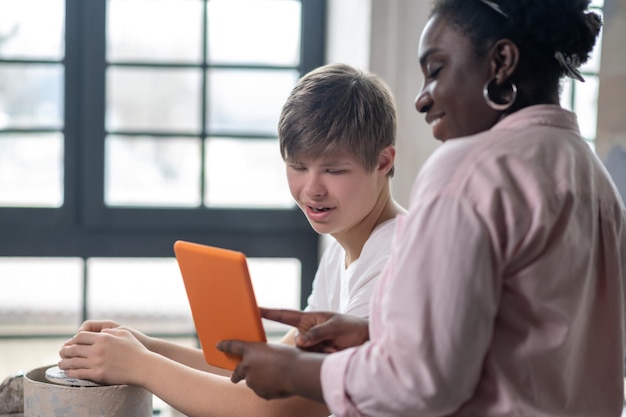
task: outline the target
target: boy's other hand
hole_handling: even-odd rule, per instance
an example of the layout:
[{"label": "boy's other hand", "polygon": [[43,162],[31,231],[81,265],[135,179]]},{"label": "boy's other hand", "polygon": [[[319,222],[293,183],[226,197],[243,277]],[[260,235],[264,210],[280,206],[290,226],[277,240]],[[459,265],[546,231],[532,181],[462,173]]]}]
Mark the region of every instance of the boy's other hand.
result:
[{"label": "boy's other hand", "polygon": [[88,320],[83,322],[78,331],[100,332],[104,329],[113,329],[121,327],[118,323],[108,320]]}]

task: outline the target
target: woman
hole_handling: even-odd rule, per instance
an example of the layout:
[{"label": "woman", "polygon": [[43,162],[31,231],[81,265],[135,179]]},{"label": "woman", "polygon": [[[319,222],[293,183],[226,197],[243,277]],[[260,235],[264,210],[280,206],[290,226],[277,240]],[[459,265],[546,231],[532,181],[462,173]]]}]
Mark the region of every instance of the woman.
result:
[{"label": "woman", "polygon": [[[338,349],[353,344],[334,337],[334,330],[352,328],[365,344],[326,356],[292,349],[279,352],[266,345],[224,341],[220,349],[244,356],[232,379],[243,380],[260,395],[269,398],[298,394],[325,402],[336,416],[620,416],[622,408],[625,342],[626,211],[604,167],[580,135],[575,115],[559,107],[559,79],[564,76],[581,77],[576,67],[587,60],[601,26],[600,17],[587,11],[589,0],[437,0],[419,43],[420,62],[425,81],[415,103],[443,144],[427,162],[415,182],[408,214],[398,220],[391,256],[373,299],[368,331],[338,315],[299,338],[301,347],[323,340]],[[302,331],[329,317],[265,311],[265,316],[298,325]]]}]

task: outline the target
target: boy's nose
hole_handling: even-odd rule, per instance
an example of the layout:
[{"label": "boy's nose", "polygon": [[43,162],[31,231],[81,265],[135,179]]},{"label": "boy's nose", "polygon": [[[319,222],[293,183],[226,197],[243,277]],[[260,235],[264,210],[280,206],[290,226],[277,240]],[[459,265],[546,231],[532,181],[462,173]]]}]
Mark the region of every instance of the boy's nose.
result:
[{"label": "boy's nose", "polygon": [[326,194],[326,188],[323,183],[318,177],[312,176],[307,183],[305,189],[305,193],[310,197],[320,197]]}]

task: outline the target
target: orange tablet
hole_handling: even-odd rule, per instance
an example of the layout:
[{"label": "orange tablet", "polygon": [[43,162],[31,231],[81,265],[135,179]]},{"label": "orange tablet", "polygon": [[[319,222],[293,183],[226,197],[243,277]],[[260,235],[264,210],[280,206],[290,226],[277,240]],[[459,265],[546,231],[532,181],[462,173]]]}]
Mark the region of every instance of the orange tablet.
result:
[{"label": "orange tablet", "polygon": [[233,339],[248,341],[267,342],[251,282],[245,255],[240,252],[179,240],[174,243],[174,251],[180,268],[190,305],[192,315],[200,343],[207,363],[225,369],[233,370],[240,360],[239,356],[228,355],[216,349],[216,343],[222,340]]}]

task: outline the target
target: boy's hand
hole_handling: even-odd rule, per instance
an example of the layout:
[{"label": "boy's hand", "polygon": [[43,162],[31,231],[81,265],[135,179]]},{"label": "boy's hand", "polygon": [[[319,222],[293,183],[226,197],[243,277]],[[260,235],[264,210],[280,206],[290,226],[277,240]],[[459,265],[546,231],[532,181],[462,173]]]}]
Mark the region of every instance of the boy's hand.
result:
[{"label": "boy's hand", "polygon": [[146,364],[145,358],[148,351],[129,331],[119,328],[112,329],[107,328],[97,332],[81,331],[63,345],[59,352],[61,359],[58,363],[59,368],[66,371],[67,375],[71,377],[90,380],[104,384],[135,384],[140,385],[142,381],[137,378],[143,373],[136,370],[140,364]]},{"label": "boy's hand", "polygon": [[105,329],[114,329],[122,326],[113,321],[105,320],[104,321],[100,320],[88,320],[83,322],[78,331],[99,332]]},{"label": "boy's hand", "polygon": [[123,326],[114,321],[108,320],[88,320],[84,321],[78,330],[78,332],[84,331],[89,332],[93,332],[98,333],[110,329],[125,330],[129,332],[146,347],[151,350],[150,342],[153,339],[141,332],[125,326]]},{"label": "boy's hand", "polygon": [[296,338],[296,345],[302,349],[317,352],[331,353],[362,344],[369,340],[369,334],[368,321],[354,316],[328,312],[305,312],[294,310],[261,308],[261,314],[264,318],[293,326],[298,329],[299,334]]}]

